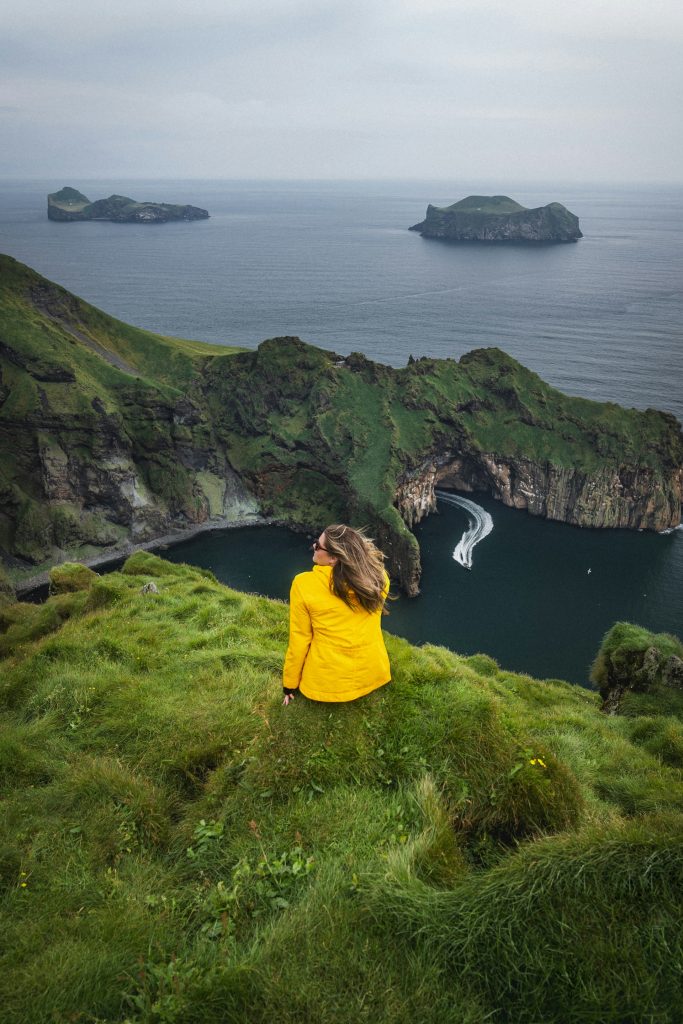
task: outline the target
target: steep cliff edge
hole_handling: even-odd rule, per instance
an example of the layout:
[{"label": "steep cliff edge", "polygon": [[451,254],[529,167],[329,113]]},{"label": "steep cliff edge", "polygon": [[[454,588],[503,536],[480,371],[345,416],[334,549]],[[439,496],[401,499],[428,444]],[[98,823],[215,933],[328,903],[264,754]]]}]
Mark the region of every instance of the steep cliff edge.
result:
[{"label": "steep cliff edge", "polygon": [[679,524],[683,486],[683,435],[674,416],[650,410],[642,412],[565,396],[498,349],[476,350],[459,360],[420,359],[399,370],[375,363],[357,353],[344,358],[291,338],[270,339],[251,352],[159,337],[117,322],[8,257],[0,257],[0,555],[15,577],[47,563],[108,552],[131,540],[151,540],[175,529],[263,514],[312,532],[335,518],[366,524],[389,555],[391,576],[411,595],[418,591],[420,574],[419,548],[410,528],[435,506],[434,485],[485,490],[512,506],[579,525],[660,530]]},{"label": "steep cliff edge", "polygon": [[554,202],[538,208],[528,209],[506,196],[470,196],[444,209],[428,204],[425,220],[409,228],[428,238],[464,242],[512,242],[545,243],[576,242],[582,236],[578,218],[560,203]]}]

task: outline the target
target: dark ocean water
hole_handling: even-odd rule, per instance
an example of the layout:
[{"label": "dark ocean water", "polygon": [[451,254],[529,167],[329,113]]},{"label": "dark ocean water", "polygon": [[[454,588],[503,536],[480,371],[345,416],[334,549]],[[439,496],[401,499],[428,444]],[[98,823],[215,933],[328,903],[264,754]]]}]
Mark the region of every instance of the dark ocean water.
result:
[{"label": "dark ocean water", "polygon": [[683,344],[683,190],[521,187],[507,189],[523,204],[536,206],[557,198],[579,216],[585,237],[577,244],[542,247],[453,246],[423,239],[405,228],[423,218],[427,203],[448,204],[475,188],[471,183],[375,183],[76,182],[91,199],[121,191],[136,198],[187,201],[210,210],[210,221],[161,225],[61,224],[46,220],[46,195],[64,182],[0,183],[0,251],[7,252],[117,317],[158,332],[209,341],[253,345],[268,337],[290,334],[345,354],[357,349],[380,361],[403,366],[410,353],[457,357],[476,346],[498,345],[564,391],[627,405],[668,409],[683,419]]},{"label": "dark ocean water", "polygon": [[[356,349],[380,361],[402,366],[411,354],[457,357],[475,347],[498,345],[565,392],[642,408],[650,406],[683,415],[683,189],[508,185],[484,188],[475,182],[337,183],[0,181],[0,248],[120,319],[166,334],[250,346],[267,337],[292,334],[345,355]],[[475,548],[473,570],[467,573],[449,557],[468,520],[462,509],[447,508],[418,528],[424,559],[423,595],[393,606],[391,627],[414,640],[433,640],[464,651],[486,650],[510,667],[582,681],[602,633],[616,618],[629,618],[656,629],[683,632],[683,530],[666,536],[582,530],[541,521],[482,500],[494,519],[494,531]],[[428,201],[440,206],[481,191],[507,193],[530,207],[558,199],[579,216],[585,237],[575,245],[528,247],[453,246],[425,240],[405,229],[423,218]],[[235,533],[193,541],[193,562],[208,552],[232,584],[285,597],[288,574],[303,566],[286,550],[300,550],[301,538],[257,530],[251,542]],[[94,199],[118,192],[140,199],[193,203],[211,211],[210,221],[161,225],[59,224],[46,220],[46,193],[72,183]],[[238,562],[253,586],[229,576]],[[242,564],[251,550],[256,563],[250,569]],[[276,573],[281,551],[285,585]]]},{"label": "dark ocean water", "polygon": [[[559,677],[585,685],[602,636],[616,620],[635,621],[657,632],[681,632],[683,601],[681,595],[681,567],[683,563],[683,530],[662,536],[621,530],[605,533],[534,519],[524,513],[506,508],[485,495],[470,496],[493,516],[493,532],[473,548],[473,570],[467,571],[454,561],[451,554],[468,524],[466,513],[439,502],[439,511],[417,527],[423,563],[422,592],[415,600],[402,597],[391,605],[383,627],[414,642],[433,642],[467,655],[482,651],[494,656],[503,667],[543,678]],[[287,530],[269,527],[222,531],[188,540],[162,553],[168,558],[212,569],[221,580],[238,589],[287,599],[292,576],[311,567],[311,556],[306,539]]]}]

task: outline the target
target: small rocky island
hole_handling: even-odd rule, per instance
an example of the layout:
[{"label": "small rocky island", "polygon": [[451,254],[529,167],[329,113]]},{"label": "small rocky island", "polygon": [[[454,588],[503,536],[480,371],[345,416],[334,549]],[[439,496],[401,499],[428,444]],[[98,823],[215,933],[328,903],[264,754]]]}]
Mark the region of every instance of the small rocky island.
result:
[{"label": "small rocky island", "polygon": [[529,209],[506,196],[470,196],[448,207],[428,206],[425,220],[412,226],[409,230],[418,231],[423,237],[458,242],[523,243],[549,243],[574,242],[583,237],[579,227],[579,219],[560,203],[554,202],[542,207]]},{"label": "small rocky island", "polygon": [[181,220],[188,221],[208,218],[209,214],[207,210],[193,206],[150,202],[138,202],[126,196],[115,195],[93,202],[86,196],[74,188],[64,187],[60,191],[48,195],[48,219],[64,222],[94,220],[104,220],[119,223],[162,223]]}]

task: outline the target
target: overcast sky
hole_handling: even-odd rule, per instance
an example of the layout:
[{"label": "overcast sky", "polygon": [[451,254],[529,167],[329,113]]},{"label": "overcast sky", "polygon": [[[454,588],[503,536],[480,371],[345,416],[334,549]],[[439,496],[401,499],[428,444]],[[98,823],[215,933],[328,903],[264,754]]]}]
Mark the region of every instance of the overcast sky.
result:
[{"label": "overcast sky", "polygon": [[585,181],[683,181],[683,46],[682,0],[424,0],[197,0],[196,5],[175,0],[0,0],[0,177],[57,177],[74,182],[91,177],[360,178],[446,178]]}]

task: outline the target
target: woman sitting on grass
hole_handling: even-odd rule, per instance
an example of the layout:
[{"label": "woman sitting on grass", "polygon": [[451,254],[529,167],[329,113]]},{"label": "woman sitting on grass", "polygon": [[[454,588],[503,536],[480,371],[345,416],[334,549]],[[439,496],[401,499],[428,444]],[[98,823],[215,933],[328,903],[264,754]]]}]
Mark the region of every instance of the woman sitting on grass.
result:
[{"label": "woman sitting on grass", "polygon": [[297,690],[312,700],[327,702],[351,701],[390,682],[390,666],[381,631],[381,619],[389,588],[389,580],[383,566],[384,555],[363,532],[344,525],[327,526],[313,545],[313,569],[295,576],[290,593],[290,633],[283,674],[284,704],[289,704]]}]

